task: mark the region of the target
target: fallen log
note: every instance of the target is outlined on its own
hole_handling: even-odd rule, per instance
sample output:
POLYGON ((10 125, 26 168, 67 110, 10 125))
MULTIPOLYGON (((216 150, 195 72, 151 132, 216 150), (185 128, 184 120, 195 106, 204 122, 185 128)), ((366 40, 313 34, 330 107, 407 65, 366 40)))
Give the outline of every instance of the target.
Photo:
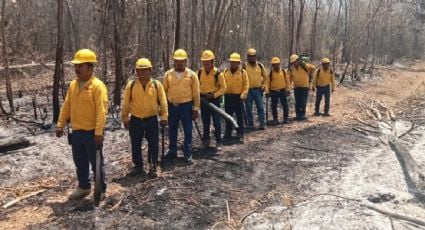
POLYGON ((423 178, 425 178, 423 174, 421 173, 417 163, 412 156, 407 148, 401 142, 397 137, 392 135, 388 135, 388 141, 389 145, 396 155, 399 161, 405 177, 409 190, 414 193, 417 198, 421 200, 425 199, 425 182, 423 178))
POLYGON ((358 117, 356 119, 361 123, 372 128, 377 129, 378 127, 378 125, 376 125, 370 124, 363 120, 358 117))
POLYGON ((353 130, 358 132, 366 136, 369 136, 369 133, 366 131, 353 127, 352 128, 353 130))
POLYGON ((1 139, 0 140, 0 153, 4 153, 10 151, 17 150, 19 149, 28 147, 30 145, 30 141, 27 138, 23 137, 9 137, 1 139))
POLYGON ((365 207, 385 215, 389 217, 393 218, 410 222, 421 226, 425 226, 425 222, 421 220, 407 216, 401 215, 402 214, 392 213, 392 212, 377 208, 377 207, 367 204, 365 204, 365 207))
POLYGON ((5 210, 6 209, 21 201, 31 197, 39 194, 47 190, 48 189, 43 189, 36 191, 28 194, 24 196, 19 197, 9 202, 2 206, 5 210))

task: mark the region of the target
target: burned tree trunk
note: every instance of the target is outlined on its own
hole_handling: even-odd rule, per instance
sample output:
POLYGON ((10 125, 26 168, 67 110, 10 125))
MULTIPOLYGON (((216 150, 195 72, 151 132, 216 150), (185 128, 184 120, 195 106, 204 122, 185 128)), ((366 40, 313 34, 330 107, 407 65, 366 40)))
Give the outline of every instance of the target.
POLYGON ((59 91, 60 83, 61 79, 63 79, 64 72, 63 67, 63 0, 57 0, 57 5, 58 9, 57 16, 58 23, 57 42, 56 54, 55 71, 53 78, 53 123, 56 123, 58 121, 60 109, 59 102, 59 91))
POLYGON ((7 42, 5 32, 6 23, 7 23, 5 19, 5 14, 6 0, 2 0, 1 16, 2 20, 1 21, 1 25, 0 27, 2 39, 2 53, 5 71, 4 70, 5 75, 6 91, 8 102, 9 100, 10 113, 14 113, 13 93, 10 78, 9 60, 8 59, 6 47, 7 47, 7 42))
POLYGON ((114 43, 113 47, 115 62, 115 79, 113 103, 118 106, 121 104, 121 83, 123 79, 123 70, 122 53, 121 34, 120 29, 123 15, 121 15, 120 4, 121 1, 112 1, 113 3, 112 7, 113 19, 113 31, 114 43))
POLYGON ((290 35, 289 49, 288 49, 290 53, 289 53, 288 57, 292 54, 294 53, 294 32, 295 14, 294 16, 295 10, 294 0, 289 0, 289 23, 290 31, 289 35, 290 35))
POLYGON ((15 150, 28 147, 30 144, 29 140, 27 138, 21 137, 6 137, 8 138, 0 139, 0 153, 4 153, 6 152, 15 150))
POLYGON ((180 26, 181 22, 180 21, 181 11, 180 4, 180 0, 176 0, 176 18, 175 33, 174 46, 174 50, 178 49, 180 46, 180 26))
POLYGON ((300 0, 300 9, 298 22, 297 27, 296 37, 295 41, 296 43, 295 48, 296 46, 296 52, 300 52, 300 42, 302 30, 303 18, 304 14, 305 0, 300 0))
POLYGON ((336 34, 333 47, 333 58, 332 62, 333 66, 333 69, 335 69, 335 66, 337 62, 337 49, 338 39, 339 29, 340 15, 342 7, 342 0, 340 0, 339 3, 338 13, 336 23, 336 34))
POLYGON ((317 27, 317 18, 320 5, 320 0, 315 0, 315 8, 312 25, 312 31, 310 45, 310 56, 313 60, 315 58, 316 54, 316 45, 317 27))

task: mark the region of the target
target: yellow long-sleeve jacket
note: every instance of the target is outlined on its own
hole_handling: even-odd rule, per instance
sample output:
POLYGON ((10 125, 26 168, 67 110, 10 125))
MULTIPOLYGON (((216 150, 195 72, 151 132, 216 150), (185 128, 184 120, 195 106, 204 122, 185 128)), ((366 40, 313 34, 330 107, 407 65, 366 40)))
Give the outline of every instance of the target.
POLYGON ((276 91, 278 91, 284 89, 287 91, 291 90, 290 89, 290 84, 289 77, 285 70, 282 69, 277 72, 277 71, 272 70, 266 80, 265 87, 265 91, 266 93, 270 93, 271 90, 276 91))
POLYGON ((241 94, 241 99, 246 99, 248 92, 249 86, 249 82, 246 71, 242 69, 239 67, 233 74, 230 69, 226 69, 224 72, 224 76, 226 83, 227 88, 226 90, 226 94, 241 94))
POLYGON ((70 84, 64 103, 62 106, 58 121, 57 128, 63 128, 67 123, 69 119, 73 130, 84 130, 86 131, 95 130, 95 135, 103 135, 103 133, 106 121, 106 116, 108 108, 108 102, 107 89, 104 83, 93 75, 83 86, 80 91, 78 79, 73 80, 70 84))
POLYGON ((317 86, 322 87, 330 85, 332 90, 333 89, 335 88, 335 80, 333 72, 329 68, 326 72, 322 67, 318 70, 317 70, 314 76, 312 86, 313 89, 317 87, 317 86))
POLYGON ((141 119, 149 117, 154 116, 160 115, 161 120, 168 120, 168 108, 167 101, 164 89, 161 83, 156 80, 150 79, 144 88, 140 80, 137 79, 128 83, 125 89, 123 103, 122 114, 122 120, 127 122, 129 118, 129 114, 136 117, 141 119))
POLYGON ((165 73, 163 81, 164 90, 167 96, 168 101, 171 103, 178 103, 176 104, 186 103, 192 101, 193 103, 193 109, 199 111, 200 105, 200 89, 198 77, 196 75, 192 70, 186 68, 181 78, 178 78, 175 70, 173 68, 165 73))
POLYGON ((289 76, 290 80, 290 81, 293 85, 294 89, 295 88, 301 87, 310 88, 309 79, 309 73, 313 71, 315 69, 314 65, 312 65, 308 63, 306 63, 304 68, 300 66, 298 68, 292 67, 291 67, 289 76))
POLYGON ((263 87, 267 77, 267 71, 265 67, 264 66, 263 71, 258 62, 257 62, 254 66, 248 63, 245 65, 245 69, 247 73, 249 81, 249 88, 254 88, 263 87))
POLYGON ((203 94, 213 93, 215 98, 222 96, 225 93, 226 89, 226 83, 224 78, 223 73, 219 73, 217 77, 217 81, 216 82, 215 76, 218 70, 215 66, 211 71, 207 74, 204 68, 203 68, 199 71, 200 75, 198 76, 200 84, 200 93, 203 94))

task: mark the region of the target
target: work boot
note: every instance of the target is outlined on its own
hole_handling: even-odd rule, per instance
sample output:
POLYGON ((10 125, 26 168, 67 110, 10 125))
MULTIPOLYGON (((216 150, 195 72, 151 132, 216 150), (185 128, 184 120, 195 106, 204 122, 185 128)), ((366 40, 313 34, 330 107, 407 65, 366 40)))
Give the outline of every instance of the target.
POLYGON ((209 148, 210 142, 209 140, 205 140, 207 141, 202 141, 202 149, 204 150, 209 148))
POLYGON ((279 123, 277 119, 273 119, 272 124, 273 125, 278 125, 279 123))
POLYGON ((318 112, 316 112, 312 115, 316 116, 320 116, 320 113, 318 112))
POLYGON ((252 125, 247 125, 245 128, 245 129, 250 130, 252 130, 256 128, 252 125))
POLYGON ((148 174, 150 178, 156 178, 157 176, 157 168, 156 167, 152 167, 149 171, 148 174))
POLYGON ((243 134, 237 134, 237 138, 239 139, 239 143, 242 144, 244 143, 244 138, 243 134))
POLYGON ((259 128, 259 130, 265 130, 265 126, 263 125, 262 124, 259 128))
POLYGON ((174 154, 168 151, 165 155, 164 158, 165 161, 171 161, 175 159, 176 157, 177 159, 177 155, 175 152, 174 154))
POLYGON ((223 146, 223 143, 219 142, 217 143, 216 144, 216 149, 217 151, 221 151, 223 146))
POLYGON ((138 175, 143 175, 144 173, 143 167, 141 166, 134 166, 130 171, 128 174, 128 176, 133 177, 140 176, 138 175))
POLYGON ((324 113, 326 114, 323 114, 323 116, 328 117, 332 116, 328 113, 324 113))
POLYGON ((230 140, 231 138, 231 133, 226 131, 225 135, 223 137, 224 140, 230 140))
POLYGON ((87 196, 91 193, 91 190, 89 189, 83 189, 78 187, 76 190, 69 195, 68 199, 71 200, 79 200, 87 196))
POLYGON ((287 117, 285 120, 284 118, 283 124, 289 124, 289 119, 287 117))
POLYGON ((100 200, 102 201, 106 199, 106 195, 103 191, 101 194, 100 200))
POLYGON ((192 158, 192 156, 189 156, 186 160, 185 158, 185 162, 189 165, 191 165, 193 163, 192 158))

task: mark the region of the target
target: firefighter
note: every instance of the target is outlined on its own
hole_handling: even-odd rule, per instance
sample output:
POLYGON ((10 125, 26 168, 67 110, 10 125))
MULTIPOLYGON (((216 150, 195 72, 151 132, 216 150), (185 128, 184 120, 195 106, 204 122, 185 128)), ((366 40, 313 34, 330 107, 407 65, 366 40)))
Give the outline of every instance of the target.
POLYGON ((219 114, 213 111, 208 107, 207 103, 211 103, 220 108, 221 101, 226 89, 226 84, 223 75, 218 68, 214 66, 214 53, 210 50, 205 50, 201 56, 202 68, 198 72, 198 76, 200 84, 201 110, 201 115, 203 126, 203 136, 202 145, 203 149, 208 149, 210 142, 210 130, 211 116, 214 124, 214 132, 216 143, 216 148, 219 152, 222 148, 221 123, 219 114))
POLYGON ((199 81, 197 76, 191 69, 187 68, 187 60, 188 56, 185 50, 181 49, 177 49, 174 53, 173 57, 174 63, 174 68, 167 71, 164 76, 163 83, 168 102, 169 122, 169 149, 165 157, 166 160, 172 160, 177 157, 177 143, 178 127, 180 120, 182 123, 184 134, 184 159, 188 164, 192 164, 192 128, 193 130, 192 120, 197 120, 200 107, 200 102, 199 81))
POLYGON ((324 116, 330 116, 329 112, 330 106, 330 101, 331 93, 333 93, 335 89, 335 80, 333 72, 329 67, 331 61, 327 58, 323 58, 322 63, 322 67, 316 71, 313 80, 312 87, 312 91, 316 91, 316 95, 315 110, 314 116, 320 116, 320 104, 323 96, 325 97, 325 101, 324 116))
POLYGON ((57 125, 56 136, 60 137, 64 135, 64 128, 69 121, 72 128, 72 134, 70 138, 73 160, 76 167, 76 171, 78 182, 78 186, 74 192, 69 196, 69 200, 81 199, 91 193, 91 184, 89 178, 89 165, 91 164, 93 173, 95 174, 96 164, 96 150, 100 149, 101 168, 100 172, 101 178, 101 199, 104 199, 106 190, 104 166, 104 160, 102 150, 102 145, 104 137, 104 131, 108 106, 107 88, 103 82, 93 75, 94 65, 97 61, 96 53, 88 49, 82 49, 75 53, 74 59, 71 62, 74 66, 77 78, 71 82, 63 105, 61 109, 57 125))
POLYGON ((254 128, 252 109, 254 101, 257 109, 258 118, 261 130, 265 130, 265 116, 263 100, 263 93, 265 89, 264 83, 267 77, 267 73, 263 64, 257 61, 256 50, 252 48, 247 50, 247 59, 248 63, 244 65, 244 69, 245 69, 248 75, 249 83, 249 88, 248 95, 246 101, 246 108, 247 128, 251 129, 254 128))
POLYGON ((278 124, 278 119, 277 110, 278 100, 281 104, 283 109, 283 123, 288 125, 289 121, 288 119, 289 115, 289 109, 287 97, 290 95, 290 88, 289 77, 285 70, 281 68, 281 60, 277 57, 273 57, 271 61, 272 68, 266 82, 266 96, 271 98, 271 104, 273 120, 274 125, 278 124))
POLYGON ((141 149, 142 139, 146 138, 148 145, 148 157, 150 160, 149 175, 156 178, 157 174, 159 143, 159 138, 158 115, 160 119, 159 125, 163 128, 167 125, 168 113, 167 101, 163 86, 160 82, 152 78, 152 65, 150 60, 146 58, 142 58, 137 61, 135 66, 137 79, 130 81, 125 88, 122 114, 122 118, 125 128, 129 129, 129 133, 131 141, 132 155, 132 159, 134 166, 128 175, 135 176, 144 174, 143 165, 143 159, 141 149))
POLYGON ((306 115, 306 110, 309 92, 310 88, 309 75, 315 68, 313 65, 300 60, 298 55, 294 54, 290 56, 290 62, 291 66, 289 72, 290 81, 294 88, 295 104, 296 120, 303 121, 307 119, 305 113, 306 115))
MULTIPOLYGON (((240 66, 241 62, 241 56, 237 53, 231 53, 229 60, 229 67, 224 72, 224 76, 226 84, 225 101, 225 112, 232 116, 236 114, 237 123, 239 127, 237 131, 237 136, 242 144, 244 134, 243 127, 244 129, 243 114, 244 101, 246 100, 249 88, 249 82, 247 74, 245 70, 240 66)), ((226 121, 225 139, 230 139, 232 133, 233 125, 228 121, 226 121)))

